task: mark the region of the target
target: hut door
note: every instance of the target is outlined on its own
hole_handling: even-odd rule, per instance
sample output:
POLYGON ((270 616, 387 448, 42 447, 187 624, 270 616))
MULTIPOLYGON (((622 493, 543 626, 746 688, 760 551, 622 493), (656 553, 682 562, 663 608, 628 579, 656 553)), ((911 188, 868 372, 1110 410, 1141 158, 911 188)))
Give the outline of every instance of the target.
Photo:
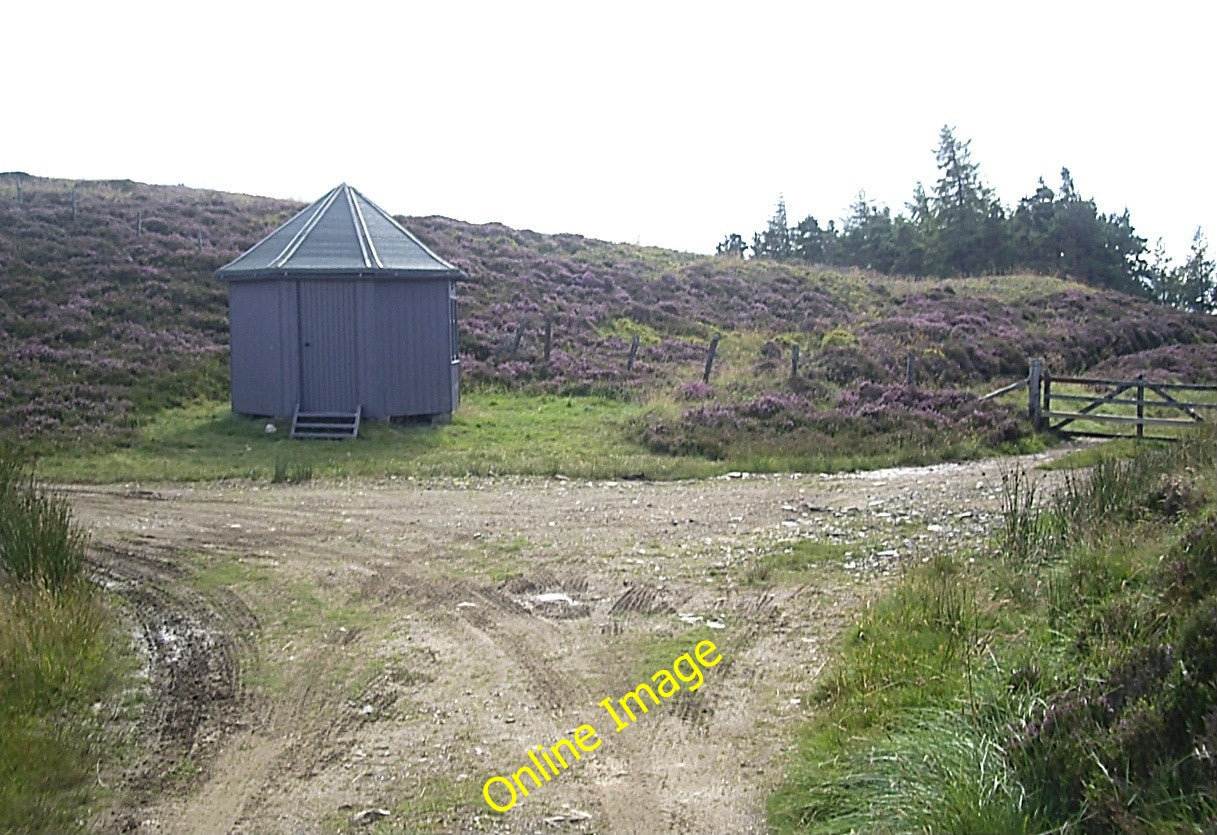
POLYGON ((359 402, 357 374, 354 282, 334 281, 299 281, 299 316, 301 388, 301 411, 354 413, 359 402))

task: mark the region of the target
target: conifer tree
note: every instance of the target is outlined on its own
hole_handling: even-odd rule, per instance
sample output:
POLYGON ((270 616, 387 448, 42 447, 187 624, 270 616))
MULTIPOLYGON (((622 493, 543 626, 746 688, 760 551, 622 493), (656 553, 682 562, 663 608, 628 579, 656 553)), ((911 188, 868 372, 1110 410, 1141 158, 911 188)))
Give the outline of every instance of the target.
POLYGON ((1003 223, 1004 211, 980 178, 979 166, 971 160, 970 141, 957 140, 952 127, 944 125, 941 130, 936 160, 940 175, 928 202, 930 213, 927 246, 931 270, 939 274, 950 275, 972 274, 997 268, 985 245, 999 242, 1004 236, 1003 223))
POLYGON ((1180 307, 1193 312, 1214 313, 1217 309, 1217 269, 1213 260, 1208 257, 1207 248, 1207 241, 1202 229, 1197 228, 1190 249, 1188 258, 1179 271, 1178 286, 1180 297, 1178 303, 1180 307))
POLYGON ((734 257, 741 259, 745 258, 748 248, 748 244, 744 241, 743 237, 736 233, 731 233, 725 237, 723 241, 716 246, 716 254, 734 257))
POLYGON ((809 215, 794 227, 791 233, 792 254, 795 259, 809 263, 827 263, 826 248, 827 239, 832 235, 834 230, 823 230, 814 216, 809 215))
POLYGON ((780 196, 774 216, 770 220, 765 232, 754 235, 753 251, 758 258, 769 258, 775 260, 788 260, 792 254, 791 232, 788 226, 786 204, 785 206, 784 197, 780 196))

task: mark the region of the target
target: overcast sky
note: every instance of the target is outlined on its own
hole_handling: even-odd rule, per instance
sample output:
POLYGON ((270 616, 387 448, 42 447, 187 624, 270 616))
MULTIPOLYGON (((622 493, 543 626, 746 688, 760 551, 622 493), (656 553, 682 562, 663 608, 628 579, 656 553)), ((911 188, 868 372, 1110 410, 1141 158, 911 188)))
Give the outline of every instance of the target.
POLYGON ((1198 225, 1217 235, 1217 177, 1211 133, 1214 12, 1209 4, 1025 2, 1015 4, 955 3, 494 3, 149 3, 8 3, 0 59, 3 88, 0 169, 71 178, 122 178, 310 200, 346 180, 394 214, 426 214, 707 252, 729 231, 749 235, 763 225, 784 193, 791 222, 813 213, 822 222, 843 216, 859 191, 900 211, 920 179, 929 187, 937 176, 932 153, 943 123, 969 139, 983 176, 1009 206, 1033 191, 1041 175, 1055 188, 1062 164, 1104 213, 1130 209, 1137 232, 1182 258, 1198 225))

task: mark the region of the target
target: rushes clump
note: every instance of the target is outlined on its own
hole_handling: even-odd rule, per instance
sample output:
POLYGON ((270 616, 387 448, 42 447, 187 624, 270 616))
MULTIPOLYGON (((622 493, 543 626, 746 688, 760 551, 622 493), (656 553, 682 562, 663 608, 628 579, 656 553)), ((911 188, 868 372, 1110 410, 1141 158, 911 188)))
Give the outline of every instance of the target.
POLYGON ((1043 510, 1044 501, 1039 483, 1020 465, 1001 472, 1002 496, 1002 517, 1003 523, 999 536, 1000 552, 1015 565, 1024 565, 1041 560, 1050 552, 1055 539, 1052 520, 1043 510))
POLYGON ((0 566, 17 584, 38 587, 57 594, 78 582, 82 573, 87 539, 83 531, 73 524, 67 502, 38 486, 33 479, 32 460, 7 443, 0 448, 0 566))

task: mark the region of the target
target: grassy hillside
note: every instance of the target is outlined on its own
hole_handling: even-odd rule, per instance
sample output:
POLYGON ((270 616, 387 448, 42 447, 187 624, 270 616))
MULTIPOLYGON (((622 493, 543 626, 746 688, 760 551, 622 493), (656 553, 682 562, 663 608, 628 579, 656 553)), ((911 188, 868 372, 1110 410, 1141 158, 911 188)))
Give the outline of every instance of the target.
MULTIPOLYGON (((905 357, 916 356, 919 384, 934 388, 974 388, 1022 376, 1028 355, 1045 355, 1052 369, 1075 371, 1100 363, 1136 366, 1146 350, 1161 373, 1212 374, 1217 351, 1217 321, 1055 279, 1028 276, 915 281, 765 262, 725 259, 429 217, 403 219, 409 228, 470 276, 461 287, 461 345, 467 386, 565 395, 598 394, 635 403, 660 402, 665 407, 633 422, 634 436, 652 452, 721 457, 749 449, 776 449, 774 434, 812 427, 820 438, 879 415, 906 415, 884 431, 904 432, 948 419, 999 442, 1010 434, 1009 412, 979 411, 952 393, 931 395, 903 390, 905 357), (714 334, 723 337, 710 387, 699 382, 707 342, 714 334), (801 347, 800 377, 788 379, 792 344, 801 347), (637 334, 641 343, 634 369, 625 369, 630 340, 637 334), (554 335, 550 362, 544 362, 543 336, 547 319, 554 335)), ((161 410, 197 400, 223 401, 227 394, 225 289, 211 274, 301 207, 288 201, 127 182, 80 182, 0 175, 0 427, 54 438, 128 441, 161 410)))

